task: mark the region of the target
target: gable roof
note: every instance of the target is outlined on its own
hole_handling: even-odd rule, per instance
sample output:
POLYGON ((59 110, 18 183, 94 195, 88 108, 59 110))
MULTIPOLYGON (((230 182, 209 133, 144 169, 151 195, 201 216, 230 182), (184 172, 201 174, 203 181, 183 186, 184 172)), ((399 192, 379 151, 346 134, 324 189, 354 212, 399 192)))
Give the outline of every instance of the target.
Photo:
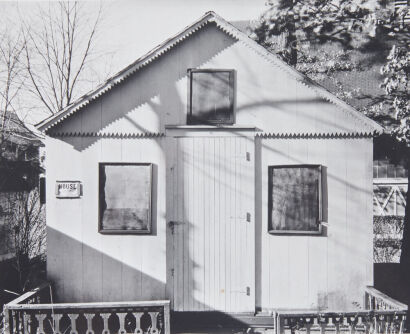
POLYGON ((40 131, 46 132, 54 126, 60 123, 120 83, 141 68, 146 66, 156 59, 164 54, 192 34, 198 31, 209 23, 215 23, 217 27, 230 36, 243 43, 259 55, 291 76, 295 79, 313 90, 322 98, 332 103, 359 122, 363 125, 364 132, 373 134, 383 132, 383 128, 377 123, 364 115, 337 97, 320 85, 314 82, 310 79, 287 64, 276 55, 270 52, 249 37, 244 33, 215 13, 210 11, 195 22, 188 26, 182 31, 168 39, 104 82, 95 89, 84 95, 74 102, 54 115, 44 120, 36 125, 40 131))
POLYGON ((0 123, 4 124, 3 132, 5 138, 8 142, 16 144, 22 147, 33 146, 42 146, 41 138, 28 128, 24 123, 19 117, 16 112, 7 110, 5 113, 1 112, 0 115, 0 123))

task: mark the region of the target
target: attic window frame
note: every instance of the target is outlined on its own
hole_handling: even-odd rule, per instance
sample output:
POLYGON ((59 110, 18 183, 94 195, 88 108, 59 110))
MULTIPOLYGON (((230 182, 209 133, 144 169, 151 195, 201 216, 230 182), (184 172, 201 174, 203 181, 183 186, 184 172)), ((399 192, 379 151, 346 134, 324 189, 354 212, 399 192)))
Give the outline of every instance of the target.
POLYGON ((294 164, 292 165, 268 165, 268 170, 268 233, 274 235, 314 235, 318 236, 323 235, 323 229, 324 207, 325 206, 324 199, 324 191, 323 187, 326 181, 324 178, 326 178, 323 165, 313 164, 294 164), (288 228, 281 230, 273 228, 272 216, 273 202, 273 196, 272 187, 273 183, 272 170, 275 169, 280 169, 283 168, 314 168, 318 170, 319 176, 318 182, 317 219, 317 230, 293 230, 288 228))
POLYGON ((234 103, 235 87, 235 83, 236 71, 233 69, 187 69, 188 77, 187 112, 187 125, 212 125, 216 126, 233 125, 235 124, 235 112, 234 103), (192 80, 194 73, 221 73, 224 72, 229 72, 229 105, 230 119, 226 121, 210 120, 204 120, 197 118, 193 117, 192 112, 192 105, 193 107, 192 98, 192 91, 193 93, 192 84, 193 80, 192 80))

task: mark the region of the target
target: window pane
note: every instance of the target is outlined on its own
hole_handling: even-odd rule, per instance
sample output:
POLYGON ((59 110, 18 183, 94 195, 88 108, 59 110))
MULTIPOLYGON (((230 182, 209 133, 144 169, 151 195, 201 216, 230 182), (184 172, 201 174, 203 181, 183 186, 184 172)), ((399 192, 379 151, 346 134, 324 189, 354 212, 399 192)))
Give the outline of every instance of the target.
POLYGON ((320 178, 321 176, 320 167, 316 166, 308 167, 270 167, 270 191, 269 195, 270 211, 270 229, 282 231, 317 231, 319 227, 319 214, 320 178))
POLYGON ((202 124, 215 123, 220 124, 229 123, 233 123, 233 105, 232 101, 233 97, 232 86, 232 71, 200 72, 193 71, 195 72, 191 72, 191 108, 190 112, 189 123, 194 124, 202 124))
POLYGON ((100 166, 100 224, 101 230, 111 230, 137 232, 149 232, 151 221, 151 165, 114 165, 104 164, 100 166))

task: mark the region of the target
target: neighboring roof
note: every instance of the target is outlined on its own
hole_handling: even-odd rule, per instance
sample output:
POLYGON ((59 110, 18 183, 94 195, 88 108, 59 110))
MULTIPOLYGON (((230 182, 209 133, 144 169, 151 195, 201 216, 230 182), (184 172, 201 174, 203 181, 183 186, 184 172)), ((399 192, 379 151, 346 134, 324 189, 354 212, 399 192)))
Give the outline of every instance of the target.
POLYGON ((199 30, 207 24, 211 22, 215 23, 217 27, 232 37, 242 42, 262 57, 283 70, 300 82, 314 90, 321 97, 337 106, 342 110, 355 118, 361 122, 365 128, 363 132, 378 133, 384 131, 380 125, 359 112, 324 88, 296 70, 287 64, 276 55, 270 52, 250 38, 244 33, 226 21, 214 12, 207 12, 205 15, 182 31, 161 44, 112 77, 92 91, 79 98, 79 99, 51 117, 43 121, 36 125, 39 130, 46 132, 51 128, 73 114, 80 110, 85 106, 124 80, 139 69, 149 64, 154 60, 165 53, 192 34, 199 30))
POLYGON ((0 111, 0 123, 5 123, 4 130, 5 138, 10 142, 18 145, 27 146, 31 145, 38 146, 42 146, 41 138, 34 133, 29 129, 26 126, 20 119, 16 113, 8 111, 4 116, 0 111))

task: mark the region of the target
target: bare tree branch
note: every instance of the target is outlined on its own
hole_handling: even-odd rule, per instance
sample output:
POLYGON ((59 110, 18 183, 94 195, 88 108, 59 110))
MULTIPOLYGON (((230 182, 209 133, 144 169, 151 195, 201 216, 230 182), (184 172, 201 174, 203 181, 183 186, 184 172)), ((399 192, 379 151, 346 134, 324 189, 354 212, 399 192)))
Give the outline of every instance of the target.
POLYGON ((0 31, 0 158, 2 158, 4 145, 13 131, 12 124, 12 119, 15 112, 13 105, 22 87, 22 82, 21 73, 23 69, 21 61, 24 44, 21 33, 13 33, 8 30, 7 26, 0 31))
POLYGON ((48 10, 39 10, 42 19, 39 28, 34 30, 31 26, 26 25, 25 34, 27 41, 25 48, 26 68, 31 86, 28 91, 33 92, 49 113, 53 114, 70 104, 75 97, 79 95, 81 87, 80 80, 86 74, 87 68, 95 43, 96 34, 99 27, 102 10, 102 5, 93 20, 86 19, 86 13, 82 3, 67 1, 49 4, 48 10))

